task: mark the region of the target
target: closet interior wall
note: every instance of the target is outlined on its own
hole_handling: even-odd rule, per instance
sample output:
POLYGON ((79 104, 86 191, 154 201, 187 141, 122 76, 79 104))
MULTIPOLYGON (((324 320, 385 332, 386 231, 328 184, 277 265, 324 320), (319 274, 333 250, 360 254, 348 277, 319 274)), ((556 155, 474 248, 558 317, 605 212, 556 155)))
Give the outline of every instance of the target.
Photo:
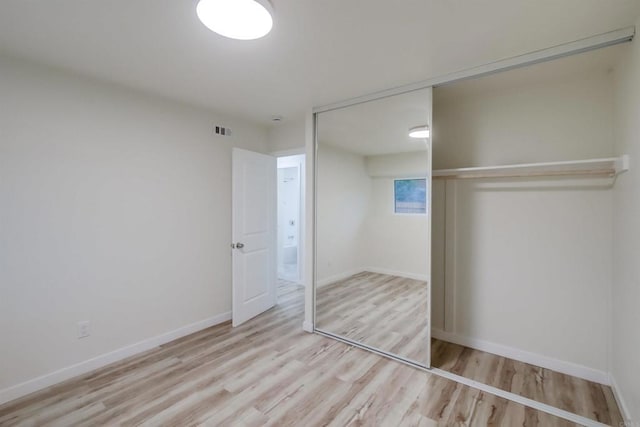
MULTIPOLYGON (((613 178, 544 177, 464 180, 433 180, 433 305, 432 321, 434 337, 522 360, 537 365, 604 383, 608 382, 608 339, 611 317, 613 178)), ((614 157, 613 122, 613 77, 611 68, 630 47, 622 45, 434 89, 433 170, 444 169, 614 157)))
MULTIPOLYGON (((615 155, 628 154, 632 165, 629 171, 618 178, 614 188, 613 263, 612 309, 613 315, 611 331, 612 350, 611 365, 611 380, 618 393, 618 399, 628 418, 636 421, 640 421, 640 369, 638 369, 638 356, 640 352, 640 311, 637 306, 640 299, 640 226, 640 170, 637 163, 640 156, 640 43, 637 39, 629 47, 629 51, 614 68, 614 82, 615 94, 614 119, 615 155)), ((636 19, 636 28, 640 28, 640 19, 636 19)))

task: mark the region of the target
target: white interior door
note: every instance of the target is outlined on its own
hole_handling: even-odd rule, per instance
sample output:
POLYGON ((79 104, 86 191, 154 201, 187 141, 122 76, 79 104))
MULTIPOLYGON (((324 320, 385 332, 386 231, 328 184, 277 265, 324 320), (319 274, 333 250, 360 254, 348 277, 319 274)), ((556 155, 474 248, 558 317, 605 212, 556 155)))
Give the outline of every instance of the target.
POLYGON ((276 302, 277 275, 276 277, 277 219, 276 201, 277 167, 276 158, 271 156, 234 148, 233 153, 232 192, 232 263, 233 267, 232 318, 233 327, 239 325, 274 306, 276 302))

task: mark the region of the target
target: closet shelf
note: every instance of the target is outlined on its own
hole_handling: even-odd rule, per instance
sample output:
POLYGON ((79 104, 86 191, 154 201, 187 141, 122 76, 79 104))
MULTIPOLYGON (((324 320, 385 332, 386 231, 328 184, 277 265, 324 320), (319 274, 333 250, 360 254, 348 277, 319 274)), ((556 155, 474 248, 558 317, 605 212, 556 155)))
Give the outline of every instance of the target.
POLYGON ((521 164, 483 167, 475 167, 433 170, 432 175, 433 179, 472 179, 495 178, 542 177, 580 176, 585 177, 614 177, 629 169, 629 156, 625 154, 619 157, 569 161, 521 164))

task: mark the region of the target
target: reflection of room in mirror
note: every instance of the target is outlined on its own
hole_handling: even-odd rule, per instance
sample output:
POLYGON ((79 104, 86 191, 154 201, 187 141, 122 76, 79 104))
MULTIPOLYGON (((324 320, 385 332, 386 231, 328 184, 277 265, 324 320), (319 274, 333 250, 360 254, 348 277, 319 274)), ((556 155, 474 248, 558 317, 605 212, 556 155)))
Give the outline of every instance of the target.
POLYGON ((430 162, 428 153, 429 139, 409 137, 410 129, 430 123, 431 89, 423 89, 319 114, 317 118, 317 152, 316 327, 321 330, 427 367, 430 355, 429 296, 430 242, 429 238, 430 162))

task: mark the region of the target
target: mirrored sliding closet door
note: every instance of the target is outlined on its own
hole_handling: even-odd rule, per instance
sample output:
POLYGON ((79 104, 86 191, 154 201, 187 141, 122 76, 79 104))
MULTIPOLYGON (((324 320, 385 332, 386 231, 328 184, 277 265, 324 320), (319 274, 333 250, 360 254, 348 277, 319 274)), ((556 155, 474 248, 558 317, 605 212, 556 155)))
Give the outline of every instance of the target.
POLYGON ((326 111, 316 114, 316 234, 315 327, 318 331, 335 336, 424 367, 430 364, 430 271, 431 177, 430 140, 432 93, 431 87, 326 111))

